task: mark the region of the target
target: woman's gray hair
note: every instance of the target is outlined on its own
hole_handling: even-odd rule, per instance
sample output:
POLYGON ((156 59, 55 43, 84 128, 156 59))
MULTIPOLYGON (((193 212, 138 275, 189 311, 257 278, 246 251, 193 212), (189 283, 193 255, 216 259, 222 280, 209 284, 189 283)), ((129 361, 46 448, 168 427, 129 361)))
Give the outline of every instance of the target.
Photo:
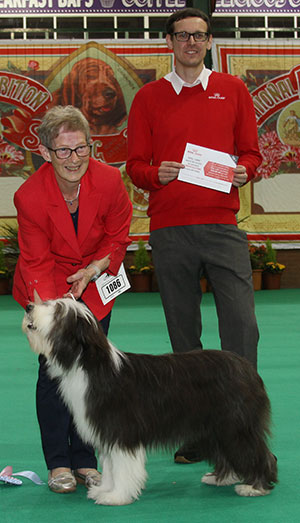
POLYGON ((37 128, 38 135, 42 144, 47 147, 53 147, 53 140, 58 136, 61 131, 69 131, 73 132, 80 131, 84 133, 88 144, 90 143, 90 129, 88 121, 79 109, 71 105, 63 106, 58 105, 47 111, 42 119, 42 124, 37 128))

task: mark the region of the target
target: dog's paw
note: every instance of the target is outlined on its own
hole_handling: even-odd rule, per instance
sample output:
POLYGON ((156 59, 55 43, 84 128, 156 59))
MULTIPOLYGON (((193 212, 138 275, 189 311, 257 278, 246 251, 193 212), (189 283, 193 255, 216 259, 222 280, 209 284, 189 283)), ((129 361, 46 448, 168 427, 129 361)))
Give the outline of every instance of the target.
POLYGON ((114 491, 107 492, 101 491, 99 488, 96 493, 97 487, 91 487, 88 492, 88 498, 94 500, 95 504, 104 505, 113 505, 117 506, 126 505, 133 503, 135 499, 131 497, 127 498, 114 491))
POLYGON ((234 484, 240 481, 240 479, 233 473, 228 474, 228 475, 221 479, 219 479, 217 475, 214 473, 207 473, 201 479, 202 483, 209 485, 220 486, 229 486, 234 484))
POLYGON ((207 473, 202 477, 201 482, 208 485, 217 485, 217 476, 213 473, 207 473))
POLYGON ((246 497, 251 497, 264 496, 270 494, 271 491, 266 489, 260 488, 262 489, 255 488, 251 485, 242 484, 240 485, 236 485, 235 488, 236 493, 241 496, 246 497))
POLYGON ((98 496, 100 492, 101 494, 101 487, 99 486, 92 486, 88 488, 87 497, 88 499, 92 499, 92 500, 96 501, 96 500, 98 496))
POLYGON ((105 489, 102 485, 98 486, 94 486, 96 485, 89 487, 88 490, 87 495, 88 499, 92 499, 92 500, 96 501, 99 495, 103 493, 105 493, 109 490, 107 488, 105 489))

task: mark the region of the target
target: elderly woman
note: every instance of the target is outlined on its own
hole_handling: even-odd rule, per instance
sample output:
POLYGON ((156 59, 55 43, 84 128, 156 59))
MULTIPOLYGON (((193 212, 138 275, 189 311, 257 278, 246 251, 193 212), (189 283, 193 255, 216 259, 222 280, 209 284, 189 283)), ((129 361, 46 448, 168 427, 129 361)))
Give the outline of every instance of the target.
MULTIPOLYGON (((56 106, 46 113, 38 130, 41 143, 39 151, 46 162, 15 192, 14 202, 18 213, 20 254, 14 277, 13 296, 24 307, 38 296, 43 300, 72 295, 76 299, 81 299, 98 318, 107 334, 113 301, 103 305, 94 282, 103 271, 116 275, 130 242, 128 235, 132 212, 132 207, 121 178, 119 170, 90 158, 91 142, 89 124, 79 109, 72 106, 56 106)), ((51 490, 58 493, 74 492, 77 482, 90 486, 100 482, 100 475, 97 469, 97 462, 93 449, 85 445, 78 436, 69 413, 58 396, 56 382, 48 377, 44 357, 40 356, 40 366, 37 387, 37 411, 45 460, 49 471, 48 485, 51 490)))

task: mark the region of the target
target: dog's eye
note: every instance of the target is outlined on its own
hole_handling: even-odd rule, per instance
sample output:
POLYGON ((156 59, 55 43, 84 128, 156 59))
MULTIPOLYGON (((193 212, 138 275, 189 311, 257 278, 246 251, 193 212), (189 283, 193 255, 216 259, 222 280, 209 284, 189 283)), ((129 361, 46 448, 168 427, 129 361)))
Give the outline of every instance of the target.
POLYGON ((34 305, 32 304, 27 304, 26 308, 26 312, 28 313, 32 311, 34 307, 34 305))
POLYGON ((36 330, 36 329, 33 324, 32 322, 31 322, 27 324, 27 328, 32 330, 36 330))
POLYGON ((103 96, 107 99, 112 99, 116 96, 116 92, 113 90, 109 88, 108 88, 103 91, 103 96))

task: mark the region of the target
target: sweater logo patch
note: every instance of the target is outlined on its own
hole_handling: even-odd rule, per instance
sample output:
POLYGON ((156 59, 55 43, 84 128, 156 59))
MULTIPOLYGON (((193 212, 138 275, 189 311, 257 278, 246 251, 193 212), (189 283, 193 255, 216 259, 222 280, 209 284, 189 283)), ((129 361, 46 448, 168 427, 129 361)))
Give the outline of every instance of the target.
POLYGON ((226 98, 227 97, 223 96, 219 93, 215 93, 212 95, 207 97, 210 99, 221 100, 225 100, 226 98))

